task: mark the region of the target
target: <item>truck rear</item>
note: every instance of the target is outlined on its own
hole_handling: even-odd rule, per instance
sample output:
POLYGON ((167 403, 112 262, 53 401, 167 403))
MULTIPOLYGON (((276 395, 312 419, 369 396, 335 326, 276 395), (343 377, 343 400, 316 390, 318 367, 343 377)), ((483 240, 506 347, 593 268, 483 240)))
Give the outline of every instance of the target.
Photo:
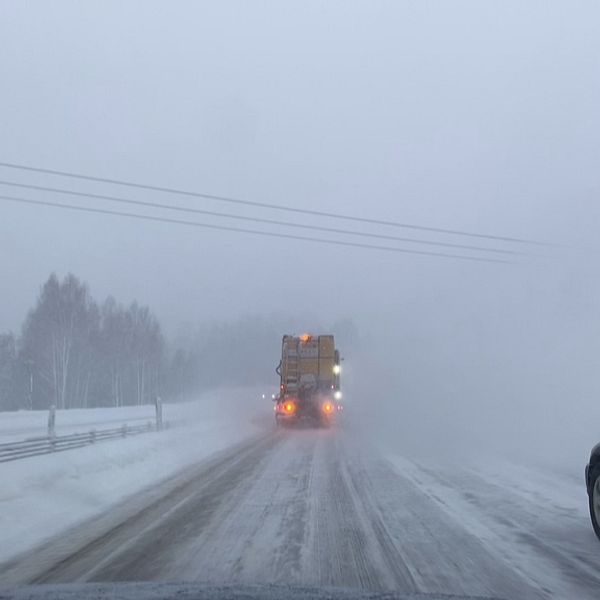
POLYGON ((330 425, 342 408, 341 401, 340 377, 341 369, 339 351, 335 348, 334 335, 323 335, 315 336, 307 334, 301 336, 283 335, 281 358, 279 365, 276 370, 280 377, 280 391, 276 398, 275 413, 277 425, 285 425, 305 421, 324 426, 330 425))

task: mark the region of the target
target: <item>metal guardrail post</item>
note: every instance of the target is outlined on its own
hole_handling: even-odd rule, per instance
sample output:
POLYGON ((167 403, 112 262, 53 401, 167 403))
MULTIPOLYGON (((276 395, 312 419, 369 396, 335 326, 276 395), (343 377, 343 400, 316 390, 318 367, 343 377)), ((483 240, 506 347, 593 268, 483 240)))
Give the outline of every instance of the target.
POLYGON ((162 404, 161 398, 157 395, 155 400, 156 418, 156 430, 160 432, 163 428, 162 404))
POLYGON ((55 431, 56 409, 56 405, 51 405, 49 410, 47 430, 48 434, 48 437, 53 438, 55 437, 55 431))

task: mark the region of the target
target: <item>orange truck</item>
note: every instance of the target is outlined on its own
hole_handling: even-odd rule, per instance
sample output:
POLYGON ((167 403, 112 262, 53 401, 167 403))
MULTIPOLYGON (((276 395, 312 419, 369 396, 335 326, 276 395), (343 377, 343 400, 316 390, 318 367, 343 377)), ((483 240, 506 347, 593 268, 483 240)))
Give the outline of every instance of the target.
POLYGON ((299 336, 283 335, 281 359, 276 371, 280 378, 280 392, 275 398, 275 415, 277 426, 288 425, 304 421, 320 426, 329 426, 336 418, 343 408, 340 381, 341 368, 339 351, 335 349, 334 335, 315 335, 306 334, 299 336))

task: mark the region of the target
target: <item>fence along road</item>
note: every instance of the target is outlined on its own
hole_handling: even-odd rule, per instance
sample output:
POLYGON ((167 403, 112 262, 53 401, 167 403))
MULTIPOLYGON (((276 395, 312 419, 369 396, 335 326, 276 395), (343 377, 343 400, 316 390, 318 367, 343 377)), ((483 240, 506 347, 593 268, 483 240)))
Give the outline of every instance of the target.
POLYGON ((46 436, 19 441, 0 443, 0 463, 79 448, 101 441, 120 438, 155 431, 160 431, 170 425, 162 419, 162 402, 158 397, 155 402, 156 418, 154 422, 148 421, 144 424, 132 426, 123 423, 122 427, 98 430, 93 429, 85 433, 76 433, 59 436, 55 436, 56 408, 51 406, 48 417, 48 431, 46 436))

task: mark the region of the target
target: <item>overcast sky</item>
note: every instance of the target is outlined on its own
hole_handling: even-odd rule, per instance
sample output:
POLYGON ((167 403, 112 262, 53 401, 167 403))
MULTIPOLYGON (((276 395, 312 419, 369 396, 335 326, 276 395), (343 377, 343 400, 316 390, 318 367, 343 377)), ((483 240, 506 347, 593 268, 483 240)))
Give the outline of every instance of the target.
MULTIPOLYGON (((600 133, 600 5, 596 2, 106 2, 25 2, 4 0, 0 4, 0 160, 290 205, 435 226, 570 242, 595 233, 598 215, 600 133)), ((375 314, 390 310, 416 287, 421 295, 442 278, 466 277, 505 284, 515 269, 266 239, 4 203, 0 204, 0 240, 3 296, 0 329, 17 329, 47 274, 73 272, 87 281, 98 297, 111 293, 126 302, 134 298, 151 304, 170 328, 183 319, 226 318, 244 313, 311 307, 316 313, 375 314)), ((0 169, 0 178, 111 193, 151 200, 159 196, 0 169)), ((239 207, 160 196, 160 200, 240 213, 239 207)), ((58 196, 0 187, 3 194, 59 200, 58 196)), ((285 213, 248 209, 244 214, 285 218, 285 213)))
MULTIPOLYGON (((71 271, 87 282, 97 299, 112 294, 125 303, 136 299, 151 306, 170 333, 186 322, 232 319, 248 313, 308 314, 325 322, 352 317, 365 337, 407 340, 402 353, 426 381, 433 365, 439 374, 481 362, 482 381, 500 370, 504 386, 514 374, 507 365, 516 350, 522 358, 510 368, 528 371, 530 387, 565 368, 571 375, 553 384, 556 395, 571 389, 575 379, 589 402, 600 386, 594 375, 600 362, 600 335, 597 236, 600 208, 600 2, 550 1, 230 2, 0 1, 0 160, 323 211, 569 244, 569 249, 542 251, 551 258, 525 257, 509 266, 311 244, 0 202, 0 330, 18 330, 43 281, 53 270, 61 276, 71 271), (549 353, 525 370, 522 363, 541 351, 549 353)), ((494 248, 524 250, 514 245, 336 221, 119 188, 0 168, 0 179, 102 193, 234 213, 455 243, 482 243, 494 248)), ((0 187, 0 194, 105 207, 110 203, 0 187)), ((236 225, 224 219, 182 216, 200 221, 236 225)))

